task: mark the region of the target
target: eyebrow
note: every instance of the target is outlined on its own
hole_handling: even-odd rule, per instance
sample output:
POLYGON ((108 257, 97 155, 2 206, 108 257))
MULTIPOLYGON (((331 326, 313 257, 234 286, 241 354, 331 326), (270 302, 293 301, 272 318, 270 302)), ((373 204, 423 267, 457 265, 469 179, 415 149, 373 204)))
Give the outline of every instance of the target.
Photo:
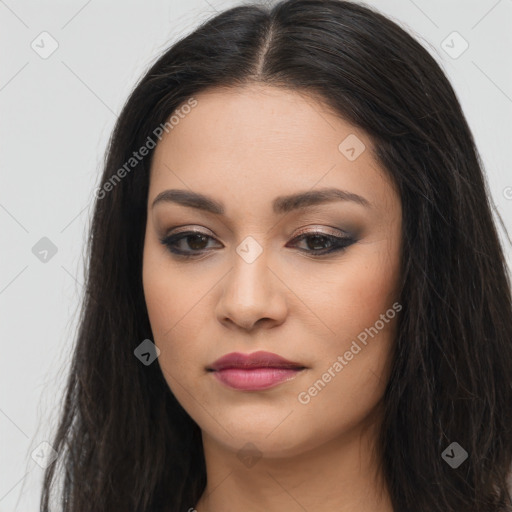
MULTIPOLYGON (((372 208, 372 204, 365 198, 357 194, 334 188, 324 188, 326 189, 315 190, 297 193, 285 196, 279 196, 274 199, 272 205, 275 214, 280 214, 287 213, 294 210, 299 210, 325 203, 336 201, 351 201, 368 208, 372 208)), ((222 203, 202 194, 186 190, 174 189, 170 189, 159 193, 153 201, 152 208, 156 205, 163 202, 169 202, 219 215, 225 215, 225 209, 222 203)))

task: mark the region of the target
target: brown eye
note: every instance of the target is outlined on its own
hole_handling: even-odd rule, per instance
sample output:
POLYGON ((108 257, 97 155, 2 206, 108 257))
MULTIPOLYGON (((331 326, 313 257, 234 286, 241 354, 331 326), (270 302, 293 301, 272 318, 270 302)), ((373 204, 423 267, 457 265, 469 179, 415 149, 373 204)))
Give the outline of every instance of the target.
POLYGON ((188 257, 194 257, 203 254, 207 247, 208 240, 214 240, 212 237, 203 233, 195 231, 189 231, 165 237, 159 241, 168 248, 170 252, 179 256, 188 257))
POLYGON ((200 250, 205 248, 205 242, 207 245, 207 240, 209 237, 202 235, 197 234, 195 235, 190 235, 188 236, 183 238, 187 243, 189 247, 195 250, 200 250))
POLYGON ((306 240, 306 250, 300 249, 305 252, 309 253, 313 256, 322 256, 331 253, 344 250, 347 247, 356 241, 350 237, 339 237, 319 232, 313 232, 311 233, 304 233, 294 239, 294 241, 301 241, 306 240))

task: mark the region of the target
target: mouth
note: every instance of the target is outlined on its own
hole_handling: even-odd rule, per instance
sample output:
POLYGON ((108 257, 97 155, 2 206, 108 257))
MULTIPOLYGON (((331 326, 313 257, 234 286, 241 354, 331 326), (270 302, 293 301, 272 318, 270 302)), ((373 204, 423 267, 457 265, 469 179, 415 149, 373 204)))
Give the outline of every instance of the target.
POLYGON ((256 368, 227 368, 220 370, 211 370, 215 378, 224 384, 231 388, 239 390, 253 391, 267 389, 294 378, 306 368, 290 368, 258 367, 256 368))
POLYGON ((267 389, 294 378, 303 371, 308 368, 302 364, 291 361, 272 353, 260 351, 250 354, 233 353, 225 355, 206 368, 207 371, 212 373, 216 379, 225 385, 233 389, 251 391, 267 389))

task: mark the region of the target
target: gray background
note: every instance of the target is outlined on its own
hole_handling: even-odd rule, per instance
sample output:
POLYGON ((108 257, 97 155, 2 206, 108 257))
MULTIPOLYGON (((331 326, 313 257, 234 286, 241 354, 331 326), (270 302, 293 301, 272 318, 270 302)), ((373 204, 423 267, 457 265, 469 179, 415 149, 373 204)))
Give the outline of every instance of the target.
MULTIPOLYGON (((177 38, 191 31, 200 21, 241 2, 215 0, 89 1, 0 1, 2 65, 0 75, 0 130, 1 152, 0 221, 2 240, 0 275, 1 348, 0 367, 0 512, 37 511, 43 470, 30 454, 49 438, 56 421, 74 339, 83 280, 84 244, 91 214, 93 192, 98 183, 104 151, 118 112, 141 73, 177 38), (58 251, 43 263, 32 250, 42 237, 49 238, 58 251), (58 44, 56 51, 45 59, 30 46, 35 45, 40 52, 51 49, 49 36, 39 36, 46 30, 58 44)), ((471 127, 484 162, 492 197, 510 233, 512 226, 512 193, 511 150, 512 74, 510 65, 512 0, 377 0, 369 1, 417 37, 438 60, 454 86, 471 127), (467 50, 455 59, 453 54, 462 48, 462 41, 452 38, 442 43, 455 30, 470 44, 467 50), (446 43, 453 47, 451 57, 444 49, 446 43)), ((511 246, 506 242, 507 261, 512 268, 511 246)))

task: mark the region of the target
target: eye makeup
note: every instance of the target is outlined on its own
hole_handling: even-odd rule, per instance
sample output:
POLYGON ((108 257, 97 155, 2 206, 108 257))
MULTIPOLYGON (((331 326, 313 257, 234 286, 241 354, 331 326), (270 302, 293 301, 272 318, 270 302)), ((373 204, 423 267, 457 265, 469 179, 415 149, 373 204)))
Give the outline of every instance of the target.
MULTIPOLYGON (((305 242, 306 248, 298 248, 298 250, 304 252, 313 257, 322 257, 343 251, 348 247, 357 241, 354 237, 346 234, 344 231, 325 228, 321 230, 313 228, 303 228, 291 241, 295 245, 300 242, 305 242)), ((209 252, 215 251, 219 249, 207 248, 210 240, 217 242, 222 246, 213 236, 200 230, 185 229, 176 233, 167 234, 159 239, 161 244, 165 246, 174 257, 179 258, 195 258, 202 257, 209 252)))

